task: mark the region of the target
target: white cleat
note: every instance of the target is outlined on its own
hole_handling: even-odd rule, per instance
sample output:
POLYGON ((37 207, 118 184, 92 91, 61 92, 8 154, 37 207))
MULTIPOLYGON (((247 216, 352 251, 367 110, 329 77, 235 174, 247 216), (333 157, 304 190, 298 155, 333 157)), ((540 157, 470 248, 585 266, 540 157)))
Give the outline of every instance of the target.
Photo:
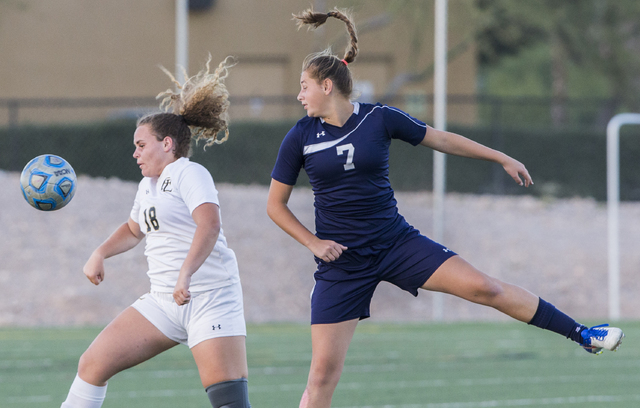
POLYGON ((614 327, 609 327, 607 323, 602 325, 596 326, 583 330, 581 334, 583 341, 581 345, 587 352, 595 354, 601 354, 604 349, 615 351, 620 347, 622 341, 625 336, 621 329, 614 327))

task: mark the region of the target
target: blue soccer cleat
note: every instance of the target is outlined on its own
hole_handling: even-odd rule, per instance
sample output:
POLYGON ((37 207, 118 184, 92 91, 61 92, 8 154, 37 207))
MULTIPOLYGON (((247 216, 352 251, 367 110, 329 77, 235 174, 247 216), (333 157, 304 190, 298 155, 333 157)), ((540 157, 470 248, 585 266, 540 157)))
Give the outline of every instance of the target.
POLYGON ((625 336, 621 329, 614 327, 608 327, 608 324, 604 324, 582 330, 581 335, 583 340, 581 345, 587 352, 595 354, 601 354, 604 349, 615 351, 620 347, 622 340, 625 336))

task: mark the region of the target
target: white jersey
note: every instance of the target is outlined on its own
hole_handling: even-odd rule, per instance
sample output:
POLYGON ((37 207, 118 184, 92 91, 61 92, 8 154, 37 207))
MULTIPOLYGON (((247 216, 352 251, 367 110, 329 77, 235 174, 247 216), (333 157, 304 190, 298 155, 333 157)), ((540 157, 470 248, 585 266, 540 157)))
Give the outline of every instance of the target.
MULTIPOLYGON (((146 234, 145 254, 147 258, 152 291, 169 293, 173 292, 180 270, 190 248, 196 229, 196 225, 191 215, 194 209, 204 203, 213 203, 219 205, 217 191, 210 173, 202 165, 192 162, 187 158, 181 158, 166 166, 158 179, 146 177, 140 182, 131 214, 131 219, 138 223, 142 232, 146 234)), ((221 227, 215 247, 203 264, 192 276, 189 290, 193 292, 205 291, 230 285, 240 281, 236 257, 233 251, 228 247, 221 227)))

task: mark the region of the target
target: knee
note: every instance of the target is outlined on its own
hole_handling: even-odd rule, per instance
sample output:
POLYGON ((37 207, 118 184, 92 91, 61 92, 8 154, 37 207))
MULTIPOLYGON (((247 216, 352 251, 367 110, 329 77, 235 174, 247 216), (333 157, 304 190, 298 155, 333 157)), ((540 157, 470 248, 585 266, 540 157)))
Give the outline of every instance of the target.
POLYGON ((88 374, 93 366, 92 358, 88 351, 85 351, 81 356, 79 360, 78 369, 78 373, 84 378, 86 378, 86 374, 88 374))
POLYGON ((478 280, 475 285, 474 296, 476 302, 484 304, 489 304, 500 297, 504 292, 504 288, 501 281, 486 275, 482 275, 478 280))
POLYGON ((81 355, 78 366, 78 373, 81 378, 90 383, 96 385, 105 385, 109 378, 105 373, 99 362, 88 349, 81 355))
POLYGON ((308 381, 308 387, 318 389, 328 387, 336 387, 340 378, 342 370, 342 365, 333 363, 328 361, 313 362, 312 365, 308 381))

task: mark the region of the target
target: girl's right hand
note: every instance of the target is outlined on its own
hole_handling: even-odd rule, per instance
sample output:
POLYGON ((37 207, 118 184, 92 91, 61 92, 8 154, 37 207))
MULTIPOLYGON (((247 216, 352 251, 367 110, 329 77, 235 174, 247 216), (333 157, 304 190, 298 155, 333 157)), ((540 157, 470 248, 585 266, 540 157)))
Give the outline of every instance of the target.
POLYGON ((87 277, 94 285, 98 285, 100 283, 104 280, 104 258, 98 255, 94 252, 86 263, 83 268, 83 272, 87 277))
POLYGON ((337 260, 343 252, 349 248, 333 241, 329 240, 324 240, 316 239, 308 247, 312 252, 315 256, 321 259, 326 262, 331 262, 337 260))
POLYGON ((173 296, 175 303, 181 306, 189 303, 191 299, 191 294, 189 288, 191 280, 191 276, 181 271, 178 278, 177 282, 174 288, 173 296))

